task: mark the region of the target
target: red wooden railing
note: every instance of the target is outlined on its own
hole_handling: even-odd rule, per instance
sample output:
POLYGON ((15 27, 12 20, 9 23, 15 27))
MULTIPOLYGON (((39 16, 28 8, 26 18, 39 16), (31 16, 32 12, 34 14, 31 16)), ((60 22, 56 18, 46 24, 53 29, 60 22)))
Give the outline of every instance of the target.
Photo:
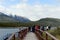
POLYGON ((14 33, 6 40, 17 40, 15 39, 22 40, 23 38, 23 36, 24 38, 28 31, 28 28, 25 29, 18 32, 18 38, 15 37, 15 33, 14 33))
MULTIPOLYGON (((49 33, 45 31, 39 30, 35 30, 35 33, 38 39, 41 40, 58 40, 58 39, 54 37, 54 36, 49 33), (44 37, 44 35, 45 35, 45 36, 44 37)), ((29 30, 28 28, 25 29, 18 32, 18 40, 22 40, 25 36, 29 30)), ((14 33, 6 40, 16 40, 15 33, 14 33)))
POLYGON ((35 33, 39 39, 39 40, 59 40, 57 38, 52 35, 51 34, 45 31, 42 31, 42 30, 35 30, 35 33), (43 34, 43 33, 45 33, 43 34), (45 36, 44 35, 45 35, 45 36), (43 36, 44 36, 44 37, 43 36))

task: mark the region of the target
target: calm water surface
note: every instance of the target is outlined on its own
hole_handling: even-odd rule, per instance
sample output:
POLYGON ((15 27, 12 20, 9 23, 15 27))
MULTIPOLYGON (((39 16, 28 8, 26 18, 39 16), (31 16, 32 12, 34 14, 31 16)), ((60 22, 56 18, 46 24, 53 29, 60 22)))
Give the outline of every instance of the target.
POLYGON ((4 40, 2 39, 8 34, 15 33, 13 32, 18 32, 19 30, 19 28, 0 28, 0 40, 4 40))

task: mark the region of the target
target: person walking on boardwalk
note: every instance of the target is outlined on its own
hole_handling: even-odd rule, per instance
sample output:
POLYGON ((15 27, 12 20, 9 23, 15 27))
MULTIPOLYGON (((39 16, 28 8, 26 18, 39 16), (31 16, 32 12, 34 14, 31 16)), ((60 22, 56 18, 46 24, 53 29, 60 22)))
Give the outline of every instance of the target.
POLYGON ((47 25, 46 30, 48 30, 48 26, 47 25))
POLYGON ((40 26, 36 25, 35 28, 35 30, 40 30, 40 26))
POLYGON ((35 24, 32 28, 32 32, 35 32, 35 24))
POLYGON ((50 30, 51 28, 51 26, 47 26, 46 29, 46 30, 50 30))
POLYGON ((42 25, 41 30, 44 31, 44 26, 43 27, 42 25))
POLYGON ((31 27, 27 27, 29 28, 29 33, 31 31, 31 27))
POLYGON ((51 26, 48 27, 50 31, 51 27, 51 26))

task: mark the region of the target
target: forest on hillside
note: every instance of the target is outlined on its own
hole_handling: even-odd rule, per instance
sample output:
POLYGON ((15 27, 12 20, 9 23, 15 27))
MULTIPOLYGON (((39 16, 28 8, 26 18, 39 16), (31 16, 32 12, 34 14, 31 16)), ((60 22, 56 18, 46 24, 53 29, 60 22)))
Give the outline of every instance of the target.
POLYGON ((33 21, 35 22, 32 21, 28 22, 0 22, 0 27, 17 27, 26 26, 27 27, 35 25, 40 25, 41 27, 41 25, 45 26, 49 25, 53 27, 55 27, 60 26, 60 19, 52 18, 44 18, 37 21, 33 21))

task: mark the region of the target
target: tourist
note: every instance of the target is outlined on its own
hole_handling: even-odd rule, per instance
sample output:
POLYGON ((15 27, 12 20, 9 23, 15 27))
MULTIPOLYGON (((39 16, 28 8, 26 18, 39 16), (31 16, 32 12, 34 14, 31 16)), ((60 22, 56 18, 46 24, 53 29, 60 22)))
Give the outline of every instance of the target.
POLYGON ((36 25, 35 28, 35 30, 40 30, 40 26, 36 25))

